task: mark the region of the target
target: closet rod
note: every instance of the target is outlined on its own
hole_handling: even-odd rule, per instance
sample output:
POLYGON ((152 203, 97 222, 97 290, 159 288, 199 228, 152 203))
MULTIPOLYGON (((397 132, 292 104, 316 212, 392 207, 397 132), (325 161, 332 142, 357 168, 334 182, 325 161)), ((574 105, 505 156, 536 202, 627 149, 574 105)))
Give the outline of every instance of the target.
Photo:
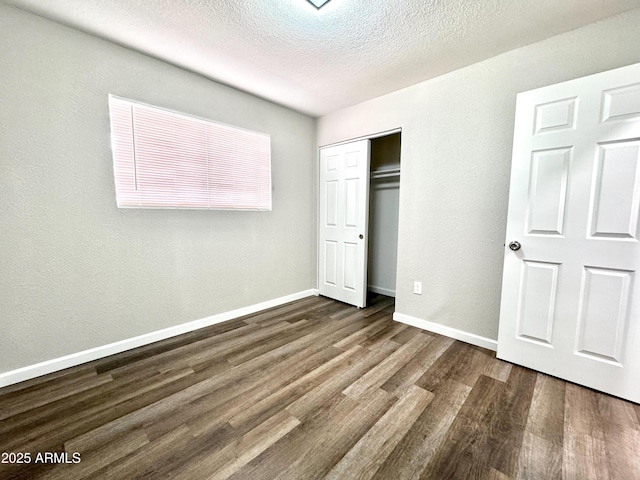
POLYGON ((370 177, 372 180, 386 178, 396 177, 400 177, 400 174, 398 173, 392 173, 388 174, 381 174, 373 175, 370 177))
POLYGON ((395 177, 399 177, 400 175, 400 169, 385 169, 387 170, 372 171, 370 175, 371 180, 372 179, 382 178, 395 177))

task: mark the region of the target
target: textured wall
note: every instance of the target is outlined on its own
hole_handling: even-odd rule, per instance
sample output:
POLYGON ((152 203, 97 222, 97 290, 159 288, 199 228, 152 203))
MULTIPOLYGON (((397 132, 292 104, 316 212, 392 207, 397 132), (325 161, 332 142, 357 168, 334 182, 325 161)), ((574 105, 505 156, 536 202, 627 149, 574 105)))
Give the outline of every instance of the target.
POLYGON ((632 11, 496 57, 437 78, 322 117, 318 124, 318 144, 323 145, 402 126, 402 171, 400 196, 399 245, 396 308, 398 312, 491 338, 497 338, 504 237, 505 231, 516 93, 629 64, 640 62, 640 9, 632 11), (423 296, 412 294, 413 280, 423 281, 423 296))
POLYGON ((314 151, 315 120, 110 43, 6 6, 0 6, 0 234, 0 373, 53 358, 312 288, 315 284, 315 246, 314 151), (272 134, 273 212, 116 209, 110 145, 107 97, 110 93, 272 134))

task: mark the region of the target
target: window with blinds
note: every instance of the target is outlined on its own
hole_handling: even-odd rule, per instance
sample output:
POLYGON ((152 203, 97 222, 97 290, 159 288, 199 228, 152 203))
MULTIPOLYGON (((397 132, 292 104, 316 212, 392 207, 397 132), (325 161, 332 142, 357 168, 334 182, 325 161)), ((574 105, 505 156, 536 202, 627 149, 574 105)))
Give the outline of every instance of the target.
POLYGON ((271 210, 271 167, 270 136, 147 105, 110 95, 109 100, 111 123, 111 135, 117 203, 120 208, 183 208, 208 209, 271 210))

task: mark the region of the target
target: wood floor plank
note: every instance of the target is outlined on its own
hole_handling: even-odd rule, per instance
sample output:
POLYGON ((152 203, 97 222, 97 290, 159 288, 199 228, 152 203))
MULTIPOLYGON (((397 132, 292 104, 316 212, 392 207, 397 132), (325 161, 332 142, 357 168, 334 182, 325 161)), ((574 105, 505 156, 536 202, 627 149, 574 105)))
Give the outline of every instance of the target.
POLYGON ((440 355, 430 368, 416 381, 416 385, 428 391, 435 391, 440 382, 449 378, 463 366, 468 364, 469 357, 473 354, 473 350, 459 341, 455 341, 450 346, 442 355, 440 355))
POLYGON ((114 381, 112 376, 106 375, 98 375, 87 378, 79 378, 75 382, 62 385, 47 391, 45 395, 37 391, 19 397, 12 400, 4 399, 0 402, 0 420, 23 413, 53 402, 94 388, 97 386, 114 381))
POLYGON ((390 340, 399 343, 404 344, 411 340, 415 336, 418 334, 422 334, 433 338, 433 335, 425 334, 424 331, 415 327, 410 327, 406 329, 393 336, 390 340))
POLYGON ((162 369, 163 365, 173 366, 177 364, 187 366, 194 363, 192 355, 199 352, 207 352, 210 357, 223 351, 227 348, 231 349, 244 342, 250 333, 258 331, 259 327, 252 325, 244 325, 243 327, 239 327, 211 337, 197 339, 193 342, 160 352, 156 355, 146 355, 141 358, 136 358, 133 361, 121 363, 114 360, 110 363, 109 373, 114 376, 125 376, 146 367, 154 367, 158 369, 162 369))
MULTIPOLYGON (((597 394, 597 403, 601 421, 606 426, 616 426, 622 428, 626 428, 640 430, 640 423, 635 414, 634 404, 615 397, 603 394, 597 394)), ((563 383, 559 379, 558 382, 563 383)))
POLYGON ((590 390, 571 384, 567 384, 565 392, 565 408, 563 472, 563 478, 567 480, 575 480, 589 478, 594 478, 606 480, 610 479, 607 456, 604 431, 598 412, 598 394, 590 390))
POLYGON ((510 363, 494 358, 489 361, 484 370, 483 374, 490 377, 501 381, 506 382, 510 373, 512 365, 510 363))
MULTIPOLYGON (((276 370, 265 376, 263 380, 257 383, 247 390, 235 396, 229 395, 228 401, 221 404, 217 407, 201 415, 194 421, 188 423, 194 435, 202 435, 212 425, 217 425, 220 421, 228 422, 230 418, 247 409, 264 399, 272 392, 277 391, 292 382, 297 376, 302 376, 328 361, 336 357, 342 352, 337 349, 332 350, 324 349, 306 358, 296 358, 292 361, 283 364, 276 370)), ((204 397, 197 402, 203 404, 209 401, 209 397, 204 397)), ((224 389, 221 393, 225 395, 224 389)))
POLYGON ((540 480, 538 479, 558 480, 562 480, 562 469, 563 453, 562 444, 557 444, 539 436, 525 429, 519 456, 517 473, 515 477, 519 480, 540 480))
POLYGON ((389 319, 382 315, 381 317, 369 325, 357 331, 345 338, 334 344, 337 348, 348 349, 364 341, 368 337, 386 328, 389 324, 389 319))
POLYGON ((394 298, 381 295, 376 295, 368 299, 369 304, 368 304, 367 308, 362 311, 365 317, 371 316, 383 310, 389 311, 389 310, 393 311, 395 302, 394 303, 394 298))
POLYGON ((51 388, 59 388, 66 383, 73 383, 79 378, 88 378, 97 375, 95 366, 93 362, 69 368, 31 379, 18 383, 0 388, 0 401, 12 398, 15 396, 19 397, 24 394, 28 394, 34 391, 46 392, 51 388))
POLYGON ((399 333, 409 328, 409 326, 407 325, 395 322, 390 322, 385 328, 374 334, 370 336, 363 341, 358 343, 365 348, 372 349, 378 348, 377 346, 386 342, 399 333))
POLYGON ((404 397, 397 401, 371 429, 365 434, 329 472, 324 479, 339 480, 350 477, 363 480, 372 478, 394 448, 403 437, 433 398, 433 394, 413 385, 404 397))
MULTIPOLYGON (((34 459, 31 463, 15 464, 8 464, 0 463, 0 478, 3 480, 26 480, 39 479, 49 471, 53 465, 42 462, 36 463, 34 459)), ((49 449, 47 453, 64 454, 63 446, 57 446, 49 449)), ((35 451, 31 458, 36 458, 35 451)))
POLYGON ((565 383, 552 377, 539 373, 536 377, 535 385, 521 447, 516 478, 520 479, 533 480, 541 478, 562 479, 564 423, 565 383))
MULTIPOLYGON (((210 412, 221 404, 223 399, 227 400, 263 383, 265 376, 265 369, 274 368, 287 371, 289 364, 295 365, 325 348, 321 340, 312 345, 314 338, 311 336, 307 336, 283 346, 259 356, 239 366, 231 368, 215 377, 202 382, 176 395, 176 399, 189 404, 188 408, 183 410, 182 415, 188 415, 187 420, 193 416, 200 417, 210 412)), ((170 415, 175 407, 171 406, 169 410, 159 411, 148 411, 144 416, 142 410, 138 416, 138 421, 150 421, 150 418, 159 416, 170 415)), ((328 350, 324 352, 335 356, 341 352, 328 350)))
POLYGON ((483 479, 481 480, 512 480, 512 477, 510 477, 499 471, 493 468, 489 468, 486 472, 485 476, 481 478, 483 479))
MULTIPOLYGON (((422 349, 431 339, 421 334, 416 336, 393 353, 385 360, 347 388, 344 391, 345 395, 355 398, 360 398, 369 393, 372 389, 377 388, 385 382, 416 355, 419 350, 422 349)), ((366 345, 362 344, 365 349, 366 345)))
MULTIPOLYGON (((129 391, 133 385, 136 389, 155 385, 157 381, 174 374, 162 374, 155 369, 146 369, 141 372, 137 372, 125 378, 119 378, 109 382, 103 383, 91 389, 76 393, 67 397, 53 400, 49 403, 36 408, 13 416, 0 422, 0 434, 9 435, 15 431, 20 431, 23 436, 33 428, 39 428, 62 418, 70 420, 84 416, 84 411, 93 407, 100 409, 104 406, 103 401, 105 397, 111 399, 129 391), (76 405, 83 404, 83 409, 79 412, 76 405)), ((110 373, 101 375, 111 378, 114 374, 110 373)), ((46 393, 41 396, 46 397, 46 393)))
POLYGON ((238 349, 233 353, 226 355, 227 361, 233 365, 239 365, 245 362, 293 341, 303 337, 312 331, 313 327, 307 320, 302 320, 292 325, 291 330, 286 333, 259 339, 244 347, 238 349))
POLYGON ((191 382, 179 386, 183 388, 170 389, 164 392, 165 394, 159 398, 152 397, 148 401, 135 405, 139 408, 128 408, 114 407, 120 412, 115 412, 97 423, 93 428, 86 429, 74 435, 70 435, 65 443, 66 448, 78 451, 95 448, 100 445, 111 441, 128 431, 139 429, 159 418, 172 418, 192 400, 207 394, 217 384, 215 376, 207 377, 206 371, 191 382), (206 377, 198 382, 202 377, 206 377))
POLYGON ((147 466, 139 475, 139 479, 158 480, 172 480, 180 473, 197 467, 203 459, 208 457, 221 450, 233 442, 238 438, 237 432, 228 424, 222 424, 221 426, 212 428, 204 435, 197 437, 188 438, 184 445, 180 448, 170 448, 162 458, 158 458, 156 462, 147 466))
POLYGON ((89 474, 88 476, 78 478, 88 478, 104 480, 112 480, 133 479, 141 477, 145 471, 161 460, 168 451, 181 448, 188 443, 191 437, 187 428, 183 426, 160 438, 137 449, 124 457, 113 462, 89 474))
POLYGON ((441 383, 440 389, 407 433, 386 459, 373 477, 377 480, 386 480, 391 478, 399 480, 419 478, 420 474, 425 470, 446 439, 450 428, 472 388, 450 379, 441 383))
MULTIPOLYGON (((271 360, 267 355, 258 363, 258 359, 233 368, 215 378, 203 382, 169 397, 165 401, 141 410, 137 415, 133 415, 130 420, 123 418, 115 422, 118 428, 139 428, 144 426, 152 437, 175 428, 181 423, 187 423, 195 436, 205 435, 207 430, 218 428, 239 410, 249 407, 254 402, 258 402, 270 393, 269 389, 285 384, 297 375, 302 374, 340 354, 338 349, 319 349, 314 352, 304 351, 271 364, 271 360), (133 425, 126 422, 135 422, 133 425)), ((93 433, 101 435, 110 435, 115 430, 114 426, 106 426, 93 433)))
POLYGON ((330 378, 285 408, 298 418, 302 420, 308 415, 313 412, 334 396, 352 384, 373 368, 391 355, 400 345, 389 342, 376 351, 370 353, 360 362, 345 370, 340 371, 330 378))
POLYGON ((419 352, 385 382, 381 386, 381 388, 397 396, 403 395, 406 390, 418 380, 453 343, 453 339, 444 336, 432 337, 425 337, 425 344, 419 352))
POLYGON ((607 460, 607 469, 611 480, 640 479, 640 431, 633 428, 627 428, 614 425, 607 425, 605 429, 605 434, 604 441, 607 460))
MULTIPOLYGON (((93 425, 101 424, 107 420, 121 416, 123 411, 128 412, 137 410, 141 405, 146 405, 166 396, 171 386, 179 390, 182 386, 191 382, 191 373, 188 369, 168 375, 159 375, 155 382, 142 384, 141 388, 134 387, 110 398, 95 399, 89 403, 88 407, 76 411, 65 416, 57 416, 42 424, 37 423, 26 432, 21 432, 20 437, 14 438, 26 451, 45 450, 49 447, 63 443, 66 438, 72 437, 90 430, 93 425)), ((17 445, 11 442, 11 438, 7 436, 0 439, 1 448, 7 451, 15 449, 17 445)))
POLYGON ((325 297, 317 296, 304 299, 284 305, 265 310, 265 311, 247 315, 238 319, 246 323, 258 323, 273 318, 281 318, 287 314, 294 312, 297 314, 302 314, 306 311, 329 305, 333 303, 331 300, 325 297))
POLYGON ((371 294, 369 307, 360 309, 322 297, 310 297, 205 328, 5 388, 0 389, 0 451, 67 454, 81 453, 81 464, 39 463, 12 465, 0 463, 0 480, 148 479, 201 478, 263 479, 370 478, 378 480, 429 479, 538 480, 640 479, 640 406, 498 360, 491 351, 393 321, 394 299, 371 294))
POLYGON ((453 378, 462 383, 473 387, 479 376, 483 374, 487 367, 494 358, 494 354, 483 349, 476 348, 472 350, 470 355, 464 357, 464 361, 459 364, 455 370, 451 374, 453 378))
POLYGON ((563 446, 565 414, 565 382, 550 376, 539 373, 536 378, 536 382, 533 395, 527 423, 526 430, 543 439, 555 445, 563 446))
POLYGON ((482 478, 491 466, 491 452, 487 449, 490 437, 490 424, 498 409, 505 387, 503 383, 486 376, 481 376, 474 387, 455 419, 443 444, 420 477, 423 480, 429 479, 434 480, 465 478, 482 478))
POLYGON ((563 479, 570 480, 575 480, 589 478, 609 480, 610 479, 606 456, 606 447, 603 441, 591 436, 582 434, 576 435, 570 433, 565 436, 563 462, 563 479))
POLYGON ((265 450, 271 445, 299 425, 299 421, 284 409, 272 417, 240 437, 235 441, 211 455, 200 460, 196 466, 187 469, 173 477, 176 480, 196 480, 201 479, 218 480, 227 478, 265 450))
POLYGON ((368 393, 366 397, 362 398, 358 405, 347 418, 339 422, 332 419, 328 421, 323 436, 315 440, 313 446, 300 455, 277 475, 274 480, 293 480, 317 478, 322 478, 380 418, 393 404, 398 399, 379 389, 377 389, 368 393))
POLYGON ((603 428, 605 448, 608 461, 608 470, 611 479, 640 478, 640 425, 637 421, 633 404, 614 397, 602 394, 597 394, 598 409, 601 423, 603 428))
POLYGON ((236 428, 260 418, 276 409, 281 409, 286 407, 328 379, 340 369, 348 368, 368 354, 367 350, 357 345, 356 346, 339 355, 291 383, 273 393, 267 397, 243 410, 229 419, 229 423, 236 428))
POLYGON ((266 327, 262 327, 255 331, 246 335, 212 346, 206 348, 193 353, 189 357, 189 366, 194 367, 200 364, 208 362, 212 359, 223 357, 227 358, 235 353, 246 350, 250 346, 256 346, 260 343, 275 338, 281 335, 301 330, 308 326, 308 322, 299 322, 295 324, 291 324, 286 322, 280 322, 266 327))
POLYGON ((342 311, 346 309, 341 308, 324 299, 323 301, 316 300, 315 304, 309 305, 303 308, 292 309, 285 313, 280 313, 276 315, 272 315, 258 321, 251 319, 247 320, 247 323, 255 323, 262 327, 268 326, 279 322, 296 323, 304 319, 314 318, 320 316, 324 316, 324 312, 326 312, 327 308, 331 308, 331 311, 342 311))
POLYGON ((273 480, 286 468, 295 462, 309 451, 315 449, 319 441, 327 437, 339 425, 347 421, 359 405, 357 401, 338 393, 330 398, 307 416, 298 427, 285 436, 271 447, 235 473, 229 479, 236 480, 250 479, 255 480, 273 480))
POLYGON ((65 480, 72 476, 79 478, 87 477, 95 472, 104 468, 131 454, 141 448, 150 443, 147 435, 139 431, 133 431, 122 436, 115 441, 107 444, 96 450, 90 451, 78 452, 74 450, 64 449, 70 453, 81 453, 81 461, 77 464, 57 464, 40 477, 44 480, 65 480))
MULTIPOLYGON (((239 320, 231 320, 200 329, 134 349, 104 358, 93 362, 98 373, 110 372, 115 369, 128 365, 130 366, 149 358, 153 358, 154 363, 161 359, 163 354, 170 355, 169 352, 185 347, 193 349, 201 341, 210 341, 221 342, 228 338, 241 335, 246 331, 254 328, 239 320)), ((184 348, 181 352, 185 352, 184 348)))
POLYGON ((522 443, 527 422, 537 376, 536 372, 514 365, 505 385, 497 407, 489 424, 489 432, 490 438, 488 447, 486 451, 490 459, 490 466, 512 477, 517 474, 519 453, 522 443))

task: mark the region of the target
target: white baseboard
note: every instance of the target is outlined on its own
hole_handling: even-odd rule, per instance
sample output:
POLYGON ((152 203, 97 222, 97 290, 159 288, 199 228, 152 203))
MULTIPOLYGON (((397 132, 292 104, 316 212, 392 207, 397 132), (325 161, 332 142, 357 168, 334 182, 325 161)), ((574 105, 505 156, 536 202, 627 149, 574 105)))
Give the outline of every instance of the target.
POLYGON ((497 341, 440 324, 396 312, 393 315, 393 320, 403 323, 425 330, 436 333, 474 345, 482 347, 490 350, 497 351, 497 341))
POLYGON ((388 289, 386 288, 369 285, 367 286, 368 290, 374 293, 396 298, 396 291, 394 290, 388 289))
POLYGON ((282 297, 200 319, 109 344, 10 371, 0 374, 0 388, 68 368, 162 340, 209 326, 271 308, 314 295, 318 295, 318 289, 310 289, 282 297))

